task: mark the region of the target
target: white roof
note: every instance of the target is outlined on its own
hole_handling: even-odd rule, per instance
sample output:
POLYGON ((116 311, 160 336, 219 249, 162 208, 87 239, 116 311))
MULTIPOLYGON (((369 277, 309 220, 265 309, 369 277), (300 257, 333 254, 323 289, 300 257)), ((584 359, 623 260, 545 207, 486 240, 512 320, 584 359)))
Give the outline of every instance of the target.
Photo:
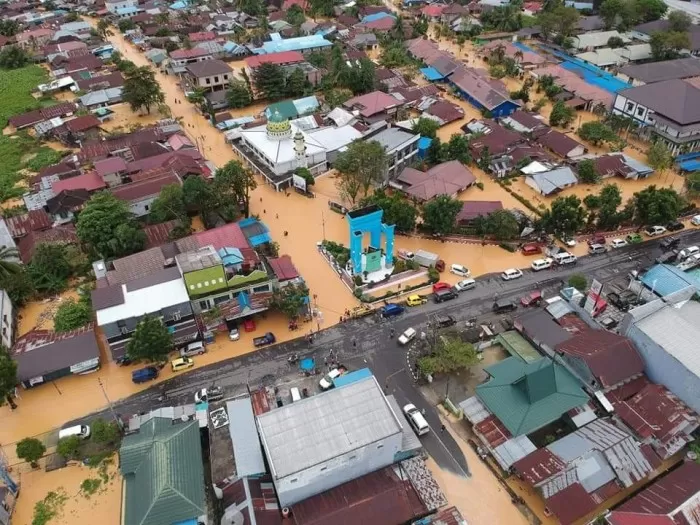
POLYGON ((624 64, 627 62, 627 58, 625 58, 619 53, 617 49, 606 48, 599 48, 594 51, 587 52, 576 54, 575 57, 597 66, 604 66, 624 64))
POLYGON ((334 122, 338 126, 343 126, 347 124, 352 121, 355 117, 352 113, 340 107, 335 107, 326 117, 334 122))
POLYGON ((388 403, 375 378, 371 376, 339 388, 298 401, 258 416, 258 424, 263 445, 266 451, 273 476, 277 479, 283 478, 402 432, 402 426, 388 403))
POLYGON ((619 37, 626 43, 630 42, 629 38, 615 30, 607 31, 584 33, 573 38, 574 47, 578 49, 582 49, 590 47, 604 47, 611 37, 619 37))
POLYGON ((260 475, 266 471, 261 447, 257 432, 253 410, 250 397, 244 397, 226 403, 229 420, 229 431, 232 443, 237 476, 242 477, 260 475))
POLYGON ((309 132, 308 136, 319 143, 327 151, 334 151, 342 148, 348 145, 352 142, 362 137, 362 133, 351 126, 344 126, 339 128, 329 127, 309 132))
POLYGON ((616 53, 630 61, 646 60, 652 57, 651 46, 647 43, 643 43, 639 44, 629 45, 623 48, 613 49, 616 53))
MULTIPOLYGON (((244 140, 251 144, 269 160, 272 164, 279 164, 295 160, 294 142, 292 138, 280 140, 273 140, 268 137, 266 125, 261 126, 239 131, 244 140)), ((300 130, 305 139, 306 151, 306 156, 311 156, 325 151, 323 145, 316 140, 311 138, 309 134, 291 124, 292 131, 291 136, 300 130)))
POLYGON ((552 169, 552 165, 548 163, 546 164, 542 163, 538 161, 534 161, 527 165, 523 167, 520 171, 525 174, 529 174, 540 173, 548 171, 552 169))
POLYGON ((138 289, 129 292, 126 284, 121 285, 124 300, 122 304, 96 311, 98 327, 121 320, 157 312, 166 307, 189 302, 189 298, 186 287, 182 278, 178 278, 170 281, 138 289))

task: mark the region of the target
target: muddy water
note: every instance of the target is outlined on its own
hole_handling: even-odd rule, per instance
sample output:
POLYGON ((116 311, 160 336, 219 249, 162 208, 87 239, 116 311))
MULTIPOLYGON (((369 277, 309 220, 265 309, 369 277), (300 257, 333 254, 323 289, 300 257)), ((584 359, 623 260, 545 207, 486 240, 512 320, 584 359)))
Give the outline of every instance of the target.
POLYGON ((49 492, 62 492, 66 497, 64 502, 60 507, 61 513, 50 521, 50 525, 73 525, 77 523, 91 523, 103 525, 116 525, 120 524, 122 490, 121 477, 116 468, 116 456, 107 472, 109 479, 106 484, 102 482, 94 494, 88 495, 81 493, 80 486, 85 479, 100 479, 97 469, 79 465, 71 466, 50 472, 38 470, 22 474, 20 479, 21 493, 14 511, 12 522, 18 525, 28 525, 32 523, 35 504, 44 499, 49 492))

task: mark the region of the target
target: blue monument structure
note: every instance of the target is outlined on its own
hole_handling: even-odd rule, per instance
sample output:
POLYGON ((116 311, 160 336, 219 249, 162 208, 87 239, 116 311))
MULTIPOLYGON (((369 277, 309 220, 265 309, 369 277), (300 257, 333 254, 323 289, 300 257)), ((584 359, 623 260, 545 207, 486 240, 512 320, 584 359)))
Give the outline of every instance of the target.
POLYGON ((393 267, 394 225, 387 225, 382 222, 383 210, 376 205, 372 205, 358 210, 349 211, 346 215, 350 230, 350 254, 353 270, 356 275, 362 275, 364 271, 369 274, 376 272, 385 272, 393 267), (363 252, 363 238, 366 233, 370 233, 370 243, 367 250, 363 252), (381 246, 382 234, 384 234, 386 246, 383 252, 381 246))

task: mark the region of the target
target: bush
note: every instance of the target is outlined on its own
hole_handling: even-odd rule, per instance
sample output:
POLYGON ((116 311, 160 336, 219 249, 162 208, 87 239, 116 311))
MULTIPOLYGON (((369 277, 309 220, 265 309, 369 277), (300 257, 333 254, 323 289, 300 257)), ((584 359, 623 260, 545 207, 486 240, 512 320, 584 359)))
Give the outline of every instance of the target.
POLYGON ((103 419, 97 419, 91 423, 92 436, 92 440, 100 444, 110 444, 115 443, 118 439, 120 434, 119 429, 114 422, 106 421, 103 419))
POLYGON ((82 443, 82 439, 78 436, 73 435, 59 440, 57 447, 57 453, 68 460, 73 459, 79 459, 80 455, 80 450, 82 443))
POLYGON ((46 451, 45 445, 39 440, 35 438, 28 437, 23 439, 16 444, 16 453, 17 457, 26 461, 34 468, 38 466, 37 461, 43 456, 46 451))
POLYGON ((517 252, 517 247, 511 244, 507 243, 499 243, 499 247, 513 254, 516 250, 517 252))
POLYGON ((356 288, 353 293, 355 297, 359 299, 363 297, 363 292, 360 288, 356 288))
POLYGON ((434 283, 440 280, 440 275, 438 271, 434 267, 430 267, 428 270, 428 279, 430 283, 434 283))
POLYGON ((356 274, 353 279, 355 285, 358 286, 362 286, 363 284, 363 280, 361 275, 356 274))
POLYGON ((568 284, 569 286, 573 287, 582 292, 586 291, 587 285, 587 280, 584 274, 575 274, 569 277, 568 284))
POLYGON ((65 332, 79 328, 89 323, 92 318, 92 309, 90 305, 84 302, 77 302, 73 299, 69 299, 62 303, 57 310, 54 319, 54 328, 56 332, 65 332))
POLYGON ((475 185, 477 188, 483 191, 484 190, 484 186, 483 182, 477 182, 475 185))

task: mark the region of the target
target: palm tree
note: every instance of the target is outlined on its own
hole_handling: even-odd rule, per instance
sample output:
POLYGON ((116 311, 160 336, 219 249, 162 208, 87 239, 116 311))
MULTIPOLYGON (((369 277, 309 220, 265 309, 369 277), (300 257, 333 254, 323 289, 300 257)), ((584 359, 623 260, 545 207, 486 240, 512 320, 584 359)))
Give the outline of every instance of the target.
POLYGON ((110 29, 110 22, 106 19, 101 19, 97 25, 97 32, 99 36, 102 40, 106 40, 108 37, 114 35, 110 29))
POLYGON ((519 65, 523 59, 524 56, 522 50, 518 49, 514 54, 514 59, 515 59, 517 64, 519 65))
POLYGON ((22 270, 18 260, 19 255, 17 249, 4 246, 0 246, 0 278, 7 278, 17 274, 22 270))

